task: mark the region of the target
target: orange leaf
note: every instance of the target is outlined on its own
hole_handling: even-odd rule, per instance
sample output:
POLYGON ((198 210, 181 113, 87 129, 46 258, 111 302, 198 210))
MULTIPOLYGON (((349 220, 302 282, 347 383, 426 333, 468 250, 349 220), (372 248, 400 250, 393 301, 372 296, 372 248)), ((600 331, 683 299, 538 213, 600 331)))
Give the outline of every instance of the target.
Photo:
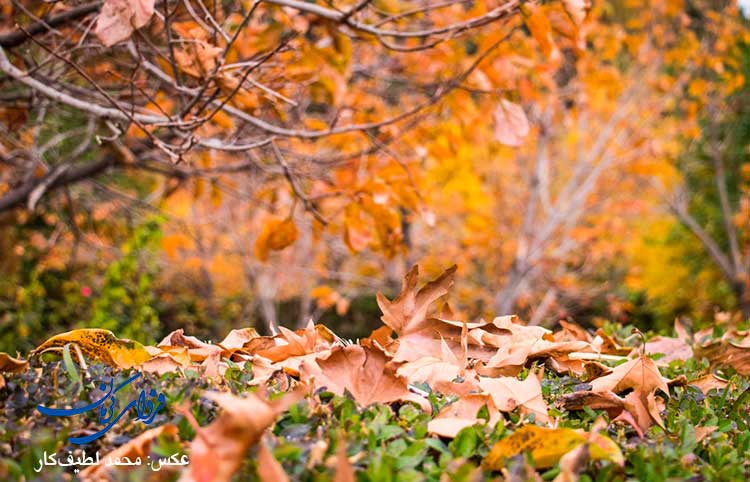
POLYGON ((266 261, 268 258, 269 251, 279 251, 284 249, 294 243, 297 239, 299 235, 299 231, 291 218, 283 220, 272 218, 265 223, 255 242, 254 250, 256 257, 262 261, 266 261))

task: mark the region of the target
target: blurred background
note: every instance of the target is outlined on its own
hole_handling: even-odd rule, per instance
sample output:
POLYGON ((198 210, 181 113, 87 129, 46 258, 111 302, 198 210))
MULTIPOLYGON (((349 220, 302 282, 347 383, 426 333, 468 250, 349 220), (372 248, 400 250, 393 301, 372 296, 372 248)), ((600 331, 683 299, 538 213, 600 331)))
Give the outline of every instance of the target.
MULTIPOLYGON (((211 141, 168 159, 158 141, 161 130, 114 125, 52 100, 9 75, 0 76, 0 351, 25 351, 51 334, 77 327, 99 327, 148 343, 177 328, 206 339, 219 340, 232 328, 253 326, 265 333, 279 325, 296 328, 313 318, 348 339, 363 336, 380 324, 375 292, 393 296, 411 264, 428 278, 457 263, 459 274, 449 302, 464 319, 516 313, 530 323, 552 326, 563 318, 593 327, 609 321, 666 331, 679 316, 698 326, 729 318, 750 319, 750 27, 747 2, 670 0, 661 2, 620 1, 540 2, 512 17, 430 45, 423 38, 389 45, 385 40, 359 36, 283 6, 263 3, 248 22, 229 5, 212 15, 221 25, 244 26, 239 41, 223 52, 235 65, 273 51, 279 54, 252 75, 256 84, 228 105, 295 129, 330 129, 339 123, 373 123, 427 103, 397 122, 312 138, 282 132, 269 141, 223 110, 194 132, 211 141), (250 148, 224 148, 216 141, 262 143, 250 148), (101 167, 73 177, 75 168, 101 167)), ((81 70, 119 96, 154 112, 180 111, 180 97, 153 72, 173 74, 167 61, 133 64, 133 49, 160 49, 163 16, 108 53, 87 34, 85 18, 65 32, 21 45, 0 42, 12 64, 65 89, 93 102, 101 93, 82 80, 81 70), (70 64, 49 52, 70 51, 70 64)), ((431 2, 377 1, 357 15, 391 22, 442 25, 482 15, 503 2, 453 1, 410 19, 408 13, 431 2)), ((0 33, 32 22, 51 8, 42 2, 1 1, 0 33)), ((206 26, 177 9, 171 31, 200 45, 228 45, 220 36, 195 31, 212 28, 197 2, 192 2, 206 26)), ((172 64, 183 89, 199 89, 206 79, 201 51, 184 48, 172 64)), ((241 2, 241 13, 255 7, 241 2)))

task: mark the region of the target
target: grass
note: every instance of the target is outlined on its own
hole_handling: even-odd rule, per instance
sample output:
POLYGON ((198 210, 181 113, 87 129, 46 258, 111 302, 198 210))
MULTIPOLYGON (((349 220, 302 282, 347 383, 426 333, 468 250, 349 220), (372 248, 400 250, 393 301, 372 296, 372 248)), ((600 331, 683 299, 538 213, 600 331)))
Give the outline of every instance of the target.
MULTIPOLYGON (((332 481, 335 471, 333 460, 337 444, 343 439, 360 481, 469 481, 487 479, 501 474, 482 472, 481 461, 495 443, 529 421, 513 411, 494 427, 480 424, 463 430, 452 440, 428 435, 427 424, 432 417, 410 403, 358 407, 351 398, 321 392, 291 407, 279 418, 266 441, 293 481, 332 481)), ((716 481, 747 480, 750 476, 750 463, 745 455, 750 451, 750 382, 727 371, 721 373, 730 380, 727 389, 712 389, 706 396, 694 386, 672 387, 663 414, 666 431, 654 425, 642 439, 628 425, 610 424, 607 435, 619 445, 627 461, 623 468, 605 461, 590 461, 580 481, 638 480, 643 481, 699 480, 716 481), (699 442, 697 434, 704 427, 718 427, 699 442)), ((56 406, 76 400, 79 395, 86 403, 96 381, 113 375, 125 379, 128 371, 116 373, 107 366, 96 364, 82 370, 65 359, 42 363, 21 374, 5 376, 6 384, 0 391, 3 406, 0 415, 0 480, 48 481, 53 480, 76 480, 69 469, 48 467, 38 474, 34 469, 43 453, 78 453, 79 447, 66 444, 67 436, 84 424, 82 417, 48 418, 35 411, 36 405, 56 406)), ((205 390, 216 388, 193 371, 185 377, 169 374, 163 376, 145 375, 145 385, 167 394, 167 411, 158 415, 152 427, 171 421, 178 426, 180 440, 191 440, 196 432, 176 408, 187 402, 200 425, 208 424, 217 414, 213 405, 200 397, 205 390)), ((569 376, 559 376, 546 370, 542 393, 560 427, 590 429, 595 420, 608 414, 590 409, 577 412, 563 411, 557 403, 561 396, 584 386, 582 381, 569 376)), ((99 450, 104 454, 142 432, 145 427, 139 422, 120 422, 104 437, 85 447, 88 454, 99 450)), ((234 394, 252 391, 250 367, 231 364, 222 382, 234 394)), ((506 469, 514 480, 553 479, 558 473, 558 468, 528 473, 528 460, 521 455, 511 460, 506 469)), ((707 364, 694 360, 672 363, 662 373, 670 378, 685 375, 689 381, 707 372, 707 364)), ((257 480, 254 448, 249 451, 235 480, 257 480)), ((423 385, 435 412, 452 401, 423 385)), ((272 396, 291 381, 287 374, 275 378, 269 389, 272 396)), ((155 452, 171 453, 184 448, 163 443, 155 452)), ((135 471, 116 480, 144 480, 145 474, 135 471)), ((123 396, 132 400, 134 392, 123 391, 123 396)))

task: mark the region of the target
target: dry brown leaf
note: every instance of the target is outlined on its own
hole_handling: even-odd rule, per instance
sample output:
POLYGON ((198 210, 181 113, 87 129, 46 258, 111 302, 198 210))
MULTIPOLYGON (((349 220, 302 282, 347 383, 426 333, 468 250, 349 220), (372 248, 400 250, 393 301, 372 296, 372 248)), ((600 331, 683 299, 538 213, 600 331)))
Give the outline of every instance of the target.
POLYGON ((265 443, 260 443, 257 460, 257 469, 259 478, 261 482, 288 482, 289 478, 281 465, 276 459, 265 443))
POLYGON ((598 353, 621 356, 627 356, 632 352, 632 348, 622 346, 612 337, 607 334, 600 328, 596 333, 596 337, 592 343, 592 345, 598 353))
POLYGON ((351 345, 346 347, 335 347, 326 357, 317 359, 318 372, 310 363, 303 363, 301 371, 308 378, 314 378, 316 388, 324 388, 338 395, 342 395, 346 390, 350 393, 358 404, 364 407, 374 403, 390 403, 398 401, 412 401, 417 403, 428 412, 432 410, 428 401, 408 390, 406 379, 396 373, 394 367, 390 365, 387 356, 380 349, 351 345))
POLYGON ((738 374, 746 376, 750 375, 750 332, 744 331, 731 330, 727 332, 718 340, 711 338, 714 329, 709 329, 695 333, 694 338, 695 343, 694 350, 696 358, 707 358, 712 368, 719 366, 730 366, 734 368, 738 374))
POLYGON ((222 348, 229 351, 241 349, 247 343, 251 340, 259 336, 255 328, 243 328, 241 329, 232 329, 229 333, 219 344, 222 348))
POLYGON ((661 375, 655 362, 646 356, 641 356, 616 367, 608 374, 590 381, 591 391, 579 392, 565 396, 563 400, 564 407, 570 410, 580 409, 585 405, 595 408, 602 408, 607 410, 611 416, 617 415, 617 419, 633 424, 641 434, 654 423, 664 428, 663 422, 660 415, 661 410, 660 401, 656 396, 656 391, 661 390, 665 396, 669 396, 668 380, 661 375), (616 395, 630 390, 633 390, 622 398, 616 395))
POLYGON ((544 423, 549 421, 547 403, 542 399, 541 384, 535 376, 530 375, 523 382, 514 377, 503 377, 495 378, 479 377, 479 386, 492 397, 494 403, 500 411, 509 412, 519 407, 522 414, 527 415, 534 414, 535 420, 544 423))
POLYGON ((339 436, 337 444, 336 459, 336 471, 334 479, 334 482, 356 482, 356 477, 354 468, 348 458, 345 441, 343 436, 339 436))
POLYGON ((415 361, 406 363, 398 368, 397 374, 406 378, 409 383, 417 383, 426 382, 429 386, 433 388, 439 384, 451 382, 460 376, 461 368, 453 363, 445 362, 438 358, 432 357, 424 357, 415 361))
POLYGON ((455 437, 457 433, 465 427, 472 426, 478 423, 485 423, 485 419, 478 419, 476 414, 486 405, 489 413, 489 426, 493 426, 502 419, 499 411, 495 405, 492 398, 488 394, 476 393, 471 393, 463 396, 453 403, 442 408, 436 417, 428 423, 428 432, 439 436, 451 438, 455 437))
POLYGON ((688 382, 689 385, 695 386, 701 390, 706 396, 711 389, 723 389, 728 385, 728 381, 721 378, 713 374, 707 374, 695 380, 688 382))
POLYGON ((122 40, 129 38, 133 31, 146 25, 151 18, 154 12, 154 6, 155 0, 106 0, 103 5, 96 24, 94 32, 104 45, 111 46, 122 40))
POLYGON ((0 372, 19 373, 17 372, 25 371, 28 367, 28 362, 24 360, 12 357, 6 353, 0 351, 0 372))
POLYGON ((716 426, 706 426, 702 427, 695 427, 695 434, 696 440, 699 444, 701 442, 712 433, 716 431, 720 427, 716 426))
POLYGON ((592 391, 597 392, 601 392, 610 391, 614 393, 620 393, 626 390, 632 389, 637 392, 646 393, 653 393, 658 389, 668 396, 669 392, 667 384, 668 380, 661 375, 657 366, 651 358, 642 356, 622 364, 614 368, 610 374, 604 376, 591 381, 592 391))
POLYGON ((264 431, 274 423, 278 415, 303 397, 308 387, 301 384, 297 389, 286 394, 280 399, 269 402, 252 393, 243 398, 228 393, 210 392, 205 397, 212 400, 222 408, 222 413, 208 426, 198 428, 190 449, 190 466, 180 480, 184 482, 229 482, 241 464, 248 449, 259 441, 264 431))
POLYGON ((646 354, 664 354, 664 356, 656 360, 657 365, 667 366, 671 361, 678 360, 684 361, 693 357, 693 350, 686 342, 680 339, 660 336, 657 336, 648 341, 645 345, 644 349, 646 354))
MULTIPOLYGON (((102 461, 109 459, 113 460, 125 457, 134 462, 138 458, 144 461, 150 453, 153 442, 161 436, 176 439, 178 435, 178 430, 176 426, 172 424, 166 424, 162 426, 147 430, 138 436, 130 440, 123 445, 105 455, 102 459, 102 461)), ((124 466, 113 465, 109 466, 103 463, 99 465, 92 465, 81 471, 79 476, 82 481, 89 482, 109 481, 115 479, 114 472, 119 471, 128 470, 128 468, 123 469, 124 466)))
POLYGON ((589 332, 579 325, 575 323, 562 320, 559 321, 562 330, 555 333, 554 337, 558 341, 568 341, 572 340, 585 341, 591 343, 593 339, 589 332))
POLYGON ((166 373, 179 372, 187 366, 177 361, 170 353, 163 353, 165 354, 158 355, 145 362, 140 365, 140 370, 149 373, 155 373, 159 375, 162 375, 166 373))
POLYGON ((381 318, 384 323, 391 328, 400 337, 419 331, 425 327, 428 311, 433 303, 446 294, 452 285, 456 269, 455 265, 444 272, 441 276, 430 282, 416 292, 416 286, 419 272, 417 264, 409 270, 403 281, 402 291, 393 301, 389 301, 382 293, 377 293, 377 302, 383 314, 381 318))

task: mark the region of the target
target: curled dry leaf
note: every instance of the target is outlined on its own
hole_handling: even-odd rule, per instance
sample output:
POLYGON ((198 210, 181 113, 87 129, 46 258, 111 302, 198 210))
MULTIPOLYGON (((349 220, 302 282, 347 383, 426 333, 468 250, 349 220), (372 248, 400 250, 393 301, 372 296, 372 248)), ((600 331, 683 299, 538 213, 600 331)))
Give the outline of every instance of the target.
POLYGON ((472 393, 463 396, 453 403, 443 407, 436 417, 428 423, 428 432, 439 436, 451 438, 455 437, 459 431, 466 427, 474 425, 478 423, 485 423, 485 419, 477 419, 478 412, 484 407, 487 407, 489 414, 489 425, 493 426, 502 419, 499 412, 492 399, 488 394, 472 393))
POLYGON ((155 0, 105 0, 98 18, 94 32, 103 44, 107 46, 111 46, 130 37, 134 30, 145 26, 153 16, 155 0))
POLYGON ((6 372, 15 373, 19 372, 24 371, 28 368, 28 362, 24 360, 18 359, 12 357, 6 353, 0 351, 0 372, 6 372))
POLYGON ((604 376, 591 381, 592 391, 598 392, 609 391, 617 393, 630 389, 641 392, 652 393, 659 389, 668 395, 667 379, 662 376, 653 360, 646 356, 642 356, 635 359, 615 367, 610 374, 604 376))
POLYGON ((307 378, 313 378, 317 389, 324 388, 338 395, 343 395, 347 390, 357 403, 363 407, 375 403, 390 403, 398 401, 408 401, 417 402, 426 412, 431 412, 431 406, 427 400, 409 391, 405 378, 397 374, 386 355, 379 349, 357 345, 351 345, 346 347, 337 347, 332 349, 329 355, 317 358, 317 369, 306 362, 301 365, 301 373, 307 378))
POLYGON ((231 351, 240 349, 251 340, 260 337, 255 328, 243 328, 241 329, 233 329, 227 335, 219 344, 224 350, 231 351))
POLYGON ((30 356, 36 356, 46 352, 55 351, 61 351, 67 343, 74 343, 80 348, 83 354, 93 360, 97 360, 117 368, 132 368, 152 358, 152 356, 141 343, 126 339, 119 339, 110 331, 102 329, 78 329, 51 337, 33 351, 30 356))
POLYGON ((497 106, 493 112, 494 128, 494 135, 496 140, 501 143, 513 147, 517 147, 522 145, 524 139, 528 134, 530 130, 529 123, 525 113, 522 107, 505 99, 501 99, 497 106))
POLYGON ((308 388, 304 385, 300 385, 294 390, 285 394, 280 400, 266 401, 253 393, 244 398, 238 397, 228 393, 211 392, 205 396, 217 403, 223 410, 219 417, 207 426, 198 428, 196 436, 190 446, 190 465, 180 480, 184 482, 229 482, 241 464, 248 449, 260 440, 263 433, 267 428, 273 425, 278 415, 303 397, 308 388))
POLYGON ((355 471, 347 455, 347 449, 344 437, 343 436, 339 436, 337 444, 336 459, 336 470, 334 480, 333 482, 355 482, 356 478, 355 471))
POLYGON ((530 375, 523 382, 514 377, 501 377, 497 378, 479 377, 479 386, 492 397, 493 402, 500 411, 509 412, 519 407, 522 414, 527 415, 534 414, 535 420, 544 423, 549 421, 547 403, 542 399, 541 384, 535 376, 530 375))
POLYGON ((260 443, 257 458, 257 469, 259 478, 261 482, 288 482, 289 478, 281 465, 276 459, 265 443, 260 443))
MULTIPOLYGON (((154 442, 161 437, 167 437, 173 439, 178 439, 178 427, 172 424, 166 424, 155 428, 147 430, 116 449, 106 454, 101 460, 105 460, 109 458, 113 460, 126 457, 133 462, 137 457, 145 461, 151 452, 151 448, 154 442)), ((107 465, 103 464, 87 466, 80 474, 80 479, 85 482, 103 482, 118 479, 114 474, 115 471, 123 471, 131 468, 126 465, 107 465)))
POLYGON ((655 362, 646 356, 642 356, 616 367, 608 374, 595 379, 590 382, 592 390, 578 392, 564 396, 562 403, 566 409, 571 410, 582 409, 585 405, 593 408, 606 409, 610 415, 634 425, 641 434, 654 423, 663 428, 664 425, 660 415, 661 408, 656 395, 657 390, 661 390, 665 396, 669 397, 668 380, 661 375, 655 362), (622 398, 617 395, 627 391, 631 391, 622 398))
POLYGON ((734 368, 739 375, 750 376, 750 332, 744 331, 731 330, 725 333, 720 340, 716 340, 709 337, 712 330, 706 330, 701 332, 695 333, 694 338, 696 345, 694 348, 696 358, 705 358, 709 360, 711 367, 726 366, 730 366, 734 368), (708 337, 708 341, 703 339, 708 337))
POLYGON ((671 361, 678 360, 684 361, 693 357, 693 350, 686 342, 680 339, 660 336, 657 336, 648 341, 645 345, 644 349, 646 354, 663 354, 664 356, 656 360, 657 365, 667 366, 671 361))
POLYGON ((713 389, 723 389, 728 385, 728 381, 717 376, 713 374, 708 374, 692 381, 688 382, 688 385, 692 385, 698 388, 706 395, 713 389))
POLYGON ((174 350, 174 348, 186 348, 191 361, 201 362, 213 354, 222 353, 222 347, 204 342, 193 336, 186 336, 183 329, 180 328, 167 335, 156 347, 161 349, 165 352, 174 353, 180 350, 174 350))
POLYGON ((455 265, 444 272, 441 276, 430 282, 417 291, 416 287, 419 272, 417 264, 409 270, 403 281, 402 291, 393 301, 389 301, 382 293, 377 293, 377 303, 383 313, 381 319, 388 326, 400 337, 419 331, 424 328, 430 306, 441 297, 445 295, 453 284, 456 269, 455 265))

